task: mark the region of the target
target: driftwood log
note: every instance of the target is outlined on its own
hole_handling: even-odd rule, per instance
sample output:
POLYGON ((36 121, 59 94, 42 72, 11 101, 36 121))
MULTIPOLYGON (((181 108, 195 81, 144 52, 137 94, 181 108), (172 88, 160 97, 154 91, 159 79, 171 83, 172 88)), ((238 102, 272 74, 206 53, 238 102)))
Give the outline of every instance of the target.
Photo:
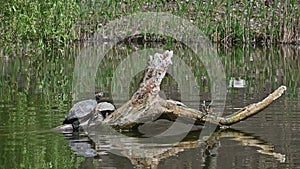
POLYGON ((160 119, 166 119, 174 122, 179 117, 184 122, 192 122, 197 125, 207 122, 221 126, 228 126, 246 119, 256 114, 271 104, 271 103, 282 95, 286 89, 285 85, 280 87, 260 102, 249 105, 230 115, 224 117, 220 117, 216 115, 219 112, 211 112, 196 110, 186 106, 180 102, 172 100, 165 100, 159 96, 160 85, 167 71, 168 67, 172 62, 171 60, 173 55, 173 51, 166 51, 162 54, 157 53, 153 56, 150 56, 145 72, 144 77, 139 89, 134 93, 131 99, 105 119, 103 122, 118 129, 133 129, 143 124, 148 121, 152 121, 160 119))

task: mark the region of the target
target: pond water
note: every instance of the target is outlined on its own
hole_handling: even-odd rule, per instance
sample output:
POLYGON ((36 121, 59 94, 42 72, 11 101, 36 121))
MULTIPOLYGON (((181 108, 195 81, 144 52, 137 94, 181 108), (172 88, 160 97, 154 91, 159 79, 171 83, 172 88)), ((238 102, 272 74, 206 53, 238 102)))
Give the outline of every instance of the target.
MULTIPOLYGON (((165 121, 158 121, 154 129, 151 124, 140 129, 149 134, 142 135, 132 132, 103 134, 104 127, 96 128, 93 133, 58 133, 51 130, 62 123, 66 114, 72 106, 74 99, 74 86, 73 73, 77 55, 83 48, 77 46, 69 50, 49 52, 38 57, 16 58, 10 59, 0 56, 0 79, 0 168, 129 168, 202 168, 300 168, 300 61, 299 57, 300 49, 292 47, 248 48, 239 47, 231 48, 214 47, 223 66, 226 77, 226 94, 224 115, 232 113, 242 107, 260 100, 281 85, 286 85, 288 89, 284 95, 263 111, 252 117, 234 125, 230 129, 218 130, 214 131, 209 138, 200 138, 201 128, 195 128, 182 140, 174 146, 169 144, 161 144, 154 142, 146 143, 141 141, 141 137, 149 137, 156 132, 161 132, 172 123, 165 121)), ((120 107, 137 88, 142 76, 142 71, 133 68, 131 79, 125 79, 117 67, 136 50, 159 46, 146 45, 136 46, 122 44, 111 49, 99 65, 94 84, 95 88, 88 94, 84 95, 79 99, 91 97, 94 91, 104 91, 103 100, 109 101, 120 107), (120 88, 120 84, 127 84, 126 88, 120 88)), ((188 74, 184 86, 193 86, 187 90, 183 89, 182 84, 169 74, 162 82, 162 97, 183 101, 187 105, 195 108, 204 101, 210 102, 212 89, 209 74, 201 59, 194 56, 192 52, 182 46, 174 45, 163 47, 173 49, 175 54, 190 67, 193 74, 191 78, 188 74)), ((132 63, 141 64, 133 59, 132 63)))

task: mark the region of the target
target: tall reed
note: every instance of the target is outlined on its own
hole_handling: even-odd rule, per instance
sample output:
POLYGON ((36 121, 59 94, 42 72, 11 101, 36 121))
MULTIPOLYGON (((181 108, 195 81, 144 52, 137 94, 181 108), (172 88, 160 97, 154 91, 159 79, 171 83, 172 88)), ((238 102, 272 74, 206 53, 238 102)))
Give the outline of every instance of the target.
POLYGON ((139 12, 168 12, 186 19, 196 25, 214 42, 221 43, 226 45, 247 44, 295 43, 300 44, 300 22, 299 18, 300 14, 299 2, 295 0, 284 1, 280 0, 252 1, 228 0, 217 1, 209 0, 202 1, 192 0, 157 1, 143 0, 130 1, 126 0, 121 1, 113 0, 60 0, 52 1, 48 0, 44 1, 40 0, 36 1, 32 0, 17 0, 13 1, 1 1, 0 4, 0 44, 5 53, 9 53, 10 56, 23 54, 29 51, 42 50, 46 48, 58 47, 64 50, 64 45, 86 39, 94 33, 98 31, 102 26, 117 18, 126 15, 139 12))

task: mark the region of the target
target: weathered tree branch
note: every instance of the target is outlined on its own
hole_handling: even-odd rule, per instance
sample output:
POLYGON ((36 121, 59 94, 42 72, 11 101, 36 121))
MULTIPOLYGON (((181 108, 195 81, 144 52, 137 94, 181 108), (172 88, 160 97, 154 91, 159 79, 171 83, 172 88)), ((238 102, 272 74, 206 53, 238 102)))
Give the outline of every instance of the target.
POLYGON ((133 95, 131 99, 131 101, 132 105, 141 104, 150 96, 153 95, 158 95, 160 88, 161 81, 162 81, 167 71, 168 67, 172 63, 171 59, 173 55, 173 51, 167 51, 162 55, 157 53, 153 56, 150 56, 150 59, 149 59, 147 68, 145 72, 143 81, 140 85, 140 87, 133 95))
POLYGON ((160 90, 160 84, 166 73, 169 65, 172 63, 171 59, 173 55, 173 51, 167 51, 162 54, 157 53, 153 56, 150 57, 145 73, 144 77, 139 89, 135 92, 130 100, 105 119, 104 122, 116 128, 125 129, 131 129, 139 126, 148 121, 153 121, 159 119, 165 119, 175 121, 178 117, 184 122, 190 122, 196 124, 203 124, 204 122, 208 122, 216 124, 220 126, 228 126, 248 118, 256 114, 268 106, 283 94, 286 89, 286 86, 281 86, 266 98, 260 102, 249 105, 234 113, 224 117, 219 117, 215 115, 217 113, 208 113, 186 107, 185 105, 179 102, 171 100, 163 100, 158 94, 160 90))
MULTIPOLYGON (((173 114, 177 117, 185 117, 196 121, 196 124, 202 123, 207 121, 222 126, 222 125, 226 125, 228 126, 246 119, 256 114, 267 107, 274 101, 282 95, 286 89, 285 85, 280 87, 263 100, 257 103, 251 104, 232 114, 224 117, 216 117, 214 114, 216 113, 209 113, 207 114, 197 110, 185 107, 179 106, 178 106, 171 101, 171 102, 167 100, 166 102, 166 106, 164 106, 168 108, 167 114, 173 114)), ((173 119, 168 119, 171 120, 173 119)))
POLYGON ((236 112, 231 115, 221 118, 219 118, 219 123, 223 125, 230 125, 238 122, 248 118, 256 114, 267 107, 274 101, 280 97, 285 91, 286 90, 286 86, 280 86, 279 88, 272 93, 267 97, 261 101, 260 102, 249 105, 236 112))

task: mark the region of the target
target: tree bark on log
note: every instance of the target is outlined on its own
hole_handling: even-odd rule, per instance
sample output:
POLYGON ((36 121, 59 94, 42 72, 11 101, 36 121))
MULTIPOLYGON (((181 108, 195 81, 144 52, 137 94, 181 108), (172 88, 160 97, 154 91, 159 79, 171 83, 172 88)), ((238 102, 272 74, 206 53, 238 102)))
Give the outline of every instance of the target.
POLYGON ((150 56, 147 67, 145 71, 144 77, 139 89, 135 92, 130 100, 111 114, 102 122, 118 129, 133 129, 143 124, 148 121, 154 121, 158 119, 166 119, 174 122, 178 118, 180 118, 182 122, 193 122, 197 125, 208 122, 222 126, 228 126, 246 119, 256 114, 270 105, 274 101, 282 95, 286 89, 285 85, 280 87, 263 100, 257 103, 251 104, 232 114, 224 117, 219 117, 213 112, 209 112, 192 109, 177 101, 164 99, 159 96, 160 85, 167 71, 168 67, 172 63, 171 59, 173 55, 173 51, 166 51, 162 54, 157 53, 153 56, 150 56))

